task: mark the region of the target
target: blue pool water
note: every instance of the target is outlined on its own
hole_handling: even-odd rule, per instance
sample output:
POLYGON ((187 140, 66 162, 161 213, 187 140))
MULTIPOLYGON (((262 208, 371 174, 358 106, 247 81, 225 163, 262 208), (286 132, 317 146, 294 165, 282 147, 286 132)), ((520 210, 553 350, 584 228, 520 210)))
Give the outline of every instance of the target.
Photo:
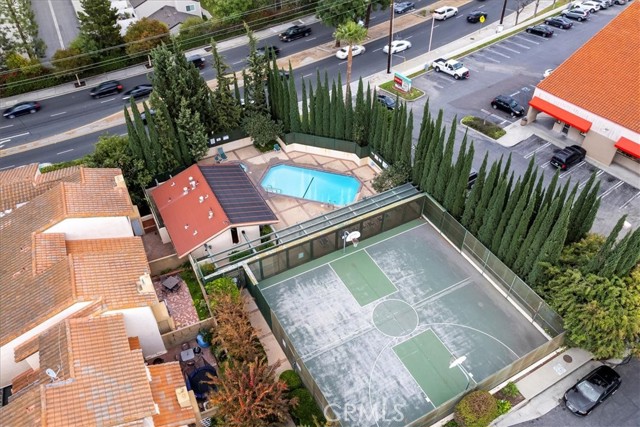
POLYGON ((345 205, 353 202, 360 187, 360 182, 353 177, 287 165, 279 165, 269 169, 261 183, 265 191, 335 205, 345 205))

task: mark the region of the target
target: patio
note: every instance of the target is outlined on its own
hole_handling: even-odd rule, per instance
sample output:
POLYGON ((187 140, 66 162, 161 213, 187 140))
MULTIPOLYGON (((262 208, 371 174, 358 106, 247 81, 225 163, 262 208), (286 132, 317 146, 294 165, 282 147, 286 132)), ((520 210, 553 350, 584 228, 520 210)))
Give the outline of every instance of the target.
POLYGON ((170 316, 174 319, 176 330, 199 322, 199 318, 193 303, 193 300, 186 283, 179 277, 179 273, 163 276, 157 276, 153 278, 154 287, 160 301, 164 301, 167 306, 170 316), (178 279, 178 282, 172 290, 168 289, 162 282, 174 277, 178 279))

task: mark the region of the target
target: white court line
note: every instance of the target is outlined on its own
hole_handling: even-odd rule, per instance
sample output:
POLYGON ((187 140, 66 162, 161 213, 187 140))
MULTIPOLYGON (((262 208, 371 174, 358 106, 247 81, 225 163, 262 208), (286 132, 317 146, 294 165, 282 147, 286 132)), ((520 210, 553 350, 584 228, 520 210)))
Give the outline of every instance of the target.
POLYGON ((600 197, 602 199, 607 196, 615 190, 624 184, 624 182, 622 181, 620 181, 617 183, 602 194, 600 197))
POLYGON ((546 143, 534 150, 528 153, 523 157, 526 159, 527 159, 531 157, 537 153, 539 151, 547 147, 552 144, 549 142, 546 143))
POLYGON ((12 124, 10 125, 8 125, 0 127, 0 129, 3 129, 15 126, 12 124))
POLYGON ((59 113, 51 114, 50 117, 53 117, 61 115, 66 114, 66 112, 61 112, 59 113))
POLYGON ((492 52, 492 53, 497 54, 504 57, 508 59, 511 59, 511 57, 507 55, 497 51, 496 48, 498 47, 497 45, 492 48, 492 47, 487 48, 492 52))
POLYGON ((453 289, 454 287, 458 287, 465 284, 470 282, 471 278, 471 276, 468 277, 450 286, 435 293, 419 301, 412 305, 412 307, 414 306, 418 306, 430 300, 435 300, 442 295, 453 289))
MULTIPOLYGON (((399 290, 395 284, 388 276, 367 250, 367 248, 364 248, 363 250, 385 276, 389 282, 393 285, 396 290, 397 293, 399 290)), ((384 296, 377 298, 379 299, 395 293, 396 292, 391 292, 391 293, 384 296)))
POLYGON ((639 193, 637 193, 629 199, 622 205, 617 209, 621 210, 623 209, 628 205, 632 202, 632 201, 640 196, 640 191, 637 192, 639 193))
POLYGON ((66 153, 73 151, 73 149, 68 149, 70 150, 66 150, 58 153, 56 154, 58 155, 66 153))

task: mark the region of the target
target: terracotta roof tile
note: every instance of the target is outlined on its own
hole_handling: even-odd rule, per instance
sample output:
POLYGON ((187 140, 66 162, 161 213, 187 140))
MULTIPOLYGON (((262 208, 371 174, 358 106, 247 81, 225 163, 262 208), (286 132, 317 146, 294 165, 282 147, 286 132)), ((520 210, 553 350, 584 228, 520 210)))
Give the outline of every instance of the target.
POLYGON ((31 387, 21 392, 11 396, 9 404, 0 408, 0 418, 3 427, 14 427, 37 426, 42 425, 42 417, 41 396, 39 387, 31 387))
POLYGON ((13 378, 11 385, 11 389, 12 393, 17 393, 35 383, 39 381, 40 377, 40 370, 35 371, 32 369, 28 369, 30 370, 25 371, 19 375, 13 378))
POLYGON ((640 119, 638 115, 640 107, 640 3, 632 2, 615 18, 580 48, 538 85, 538 88, 566 101, 636 132, 640 132, 640 119))
POLYGON ((179 405, 176 393, 176 388, 185 387, 185 381, 178 362, 171 362, 158 365, 152 365, 148 366, 152 378, 151 385, 151 389, 155 403, 159 406, 159 414, 153 416, 154 425, 157 427, 175 427, 195 423, 196 420, 193 407, 183 408, 179 405))
POLYGON ((34 240, 35 264, 35 274, 40 274, 50 268, 51 266, 67 257, 64 233, 38 233, 33 236, 34 240))

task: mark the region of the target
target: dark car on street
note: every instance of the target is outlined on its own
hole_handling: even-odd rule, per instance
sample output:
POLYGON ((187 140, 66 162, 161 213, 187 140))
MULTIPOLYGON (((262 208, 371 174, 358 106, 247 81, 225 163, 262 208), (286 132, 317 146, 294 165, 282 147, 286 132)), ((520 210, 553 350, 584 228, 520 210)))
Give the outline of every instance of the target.
POLYGON ((525 111, 524 107, 518 104, 512 97, 504 95, 499 95, 492 100, 491 105, 493 109, 499 109, 508 113, 513 117, 520 117, 524 115, 525 111))
POLYGON ((471 23, 475 23, 480 22, 480 18, 482 17, 486 19, 488 15, 487 14, 487 13, 482 11, 476 10, 467 15, 467 21, 471 23))
POLYGON ((127 100, 131 98, 138 99, 147 96, 152 92, 153 88, 151 84, 145 84, 136 86, 123 94, 123 100, 127 100))
POLYGON ((295 25, 290 27, 282 33, 279 34, 279 38, 281 41, 288 42, 300 38, 310 36, 312 29, 306 26, 301 26, 295 25))
POLYGON ((90 94, 93 98, 98 98, 120 92, 123 90, 123 86, 120 82, 115 80, 110 80, 112 81, 107 81, 102 83, 95 88, 91 89, 90 94))
POLYGON ((563 29, 568 29, 572 28, 573 24, 573 23, 566 18, 561 16, 553 16, 555 17, 550 17, 546 19, 545 19, 544 23, 547 25, 552 26, 563 29))
POLYGON ((545 25, 537 25, 529 27, 526 30, 527 33, 538 35, 544 37, 549 37, 553 36, 554 32, 554 30, 549 27, 545 25))
POLYGON ((377 101, 384 106, 389 110, 394 110, 396 107, 396 102, 393 98, 386 95, 381 94, 377 94, 377 101))
POLYGON ((398 3, 394 3, 394 12, 397 14, 403 14, 410 11, 415 10, 415 3, 413 2, 402 2, 398 3))
POLYGON ((187 57, 187 61, 194 65, 195 67, 199 69, 203 69, 204 68, 206 63, 205 59, 201 56, 197 54, 196 55, 192 55, 187 57))
POLYGON ((621 384, 621 377, 613 368, 603 365, 592 371, 564 394, 563 398, 566 408, 576 415, 583 416, 588 415, 591 411, 608 398, 614 394, 621 384))
POLYGON ((267 46, 256 48, 256 54, 263 56, 268 54, 269 58, 278 57, 280 54, 280 48, 276 46, 270 45, 272 46, 267 46))
MULTIPOLYGON (((143 110, 140 114, 141 119, 144 125, 147 125, 147 121, 146 112, 144 111, 143 110)), ((156 113, 154 109, 149 109, 150 116, 154 117, 156 113)))
POLYGON ((567 170, 571 166, 580 162, 583 161, 586 155, 586 150, 578 145, 572 145, 561 150, 555 153, 550 162, 551 165, 562 170, 567 170))
POLYGON ((3 111, 3 116, 8 119, 12 119, 19 116, 29 114, 33 114, 40 110, 41 106, 38 102, 33 101, 29 102, 25 102, 19 103, 3 111))

